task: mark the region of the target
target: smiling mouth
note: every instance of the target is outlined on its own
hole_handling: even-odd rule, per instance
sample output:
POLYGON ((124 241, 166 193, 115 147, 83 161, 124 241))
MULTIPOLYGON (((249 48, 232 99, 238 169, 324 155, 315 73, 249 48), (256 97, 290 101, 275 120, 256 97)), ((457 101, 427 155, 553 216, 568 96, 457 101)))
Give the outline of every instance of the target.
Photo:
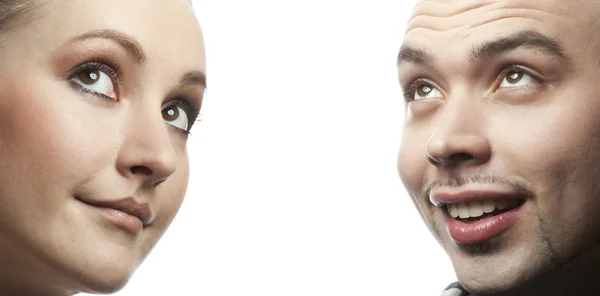
POLYGON ((489 217, 497 216, 515 209, 521 206, 526 201, 522 199, 500 200, 490 200, 476 201, 465 203, 458 203, 446 204, 445 207, 446 212, 453 218, 457 220, 468 224, 473 223, 489 217))

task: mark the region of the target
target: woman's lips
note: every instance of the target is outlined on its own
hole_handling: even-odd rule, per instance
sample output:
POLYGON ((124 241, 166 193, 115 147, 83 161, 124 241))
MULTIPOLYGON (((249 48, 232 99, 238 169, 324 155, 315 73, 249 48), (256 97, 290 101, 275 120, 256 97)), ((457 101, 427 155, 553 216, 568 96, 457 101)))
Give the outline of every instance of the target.
POLYGON ((77 199, 87 205, 99 210, 104 217, 111 222, 122 229, 134 234, 138 234, 142 231, 144 226, 150 225, 153 219, 153 216, 149 206, 147 203, 138 203, 133 197, 129 197, 118 200, 103 201, 77 199))

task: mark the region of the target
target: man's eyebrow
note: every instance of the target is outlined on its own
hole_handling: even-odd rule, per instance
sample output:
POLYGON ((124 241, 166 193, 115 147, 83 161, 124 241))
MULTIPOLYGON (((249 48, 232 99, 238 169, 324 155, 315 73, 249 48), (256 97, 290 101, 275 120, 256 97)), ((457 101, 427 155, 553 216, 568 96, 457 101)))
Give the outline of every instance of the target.
POLYGON ((189 85, 198 85, 204 88, 208 87, 207 86, 205 73, 204 73, 200 71, 190 71, 183 75, 181 81, 180 79, 180 84, 184 86, 189 85))
POLYGON ((430 64, 433 60, 433 56, 428 52, 424 50, 415 48, 408 45, 402 45, 399 52, 397 60, 397 64, 404 62, 408 62, 418 64, 430 64))
POLYGON ((547 53, 555 56, 564 62, 570 62, 569 57, 565 54, 563 49, 557 41, 538 32, 531 30, 521 31, 507 37, 502 38, 484 43, 473 48, 469 54, 469 58, 472 63, 477 63, 484 59, 492 57, 523 47, 532 49, 545 51, 547 53))
POLYGON ((143 50, 139 43, 134 39, 121 32, 113 30, 94 30, 75 37, 71 40, 73 42, 96 38, 113 40, 124 48, 127 52, 127 53, 136 63, 141 64, 146 60, 146 58, 143 50))
MULTIPOLYGON (((557 41, 538 32, 532 30, 528 30, 515 33, 510 36, 487 42, 474 47, 468 55, 470 62, 475 64, 480 62, 484 59, 489 58, 523 47, 540 50, 555 56, 565 63, 570 64, 571 60, 564 52, 563 48, 557 41)), ((400 50, 398 57, 397 63, 407 62, 424 65, 432 63, 434 59, 432 55, 426 50, 413 47, 409 45, 403 45, 400 50)))

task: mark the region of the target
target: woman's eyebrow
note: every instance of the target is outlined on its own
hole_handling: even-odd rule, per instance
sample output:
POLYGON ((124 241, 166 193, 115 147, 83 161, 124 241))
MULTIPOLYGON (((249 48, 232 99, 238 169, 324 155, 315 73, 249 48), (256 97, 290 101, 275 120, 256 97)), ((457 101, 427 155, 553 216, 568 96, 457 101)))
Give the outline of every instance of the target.
POLYGON ((69 40, 71 43, 91 39, 107 39, 111 40, 115 42, 125 49, 128 55, 134 62, 138 64, 142 64, 145 62, 146 58, 145 54, 140 45, 135 39, 121 32, 113 30, 108 29, 104 30, 96 30, 84 33, 75 37, 69 40))
POLYGON ((201 87, 206 88, 207 87, 206 80, 206 76, 204 72, 198 71, 190 71, 183 75, 181 81, 180 79, 180 84, 184 86, 189 85, 197 85, 201 87))

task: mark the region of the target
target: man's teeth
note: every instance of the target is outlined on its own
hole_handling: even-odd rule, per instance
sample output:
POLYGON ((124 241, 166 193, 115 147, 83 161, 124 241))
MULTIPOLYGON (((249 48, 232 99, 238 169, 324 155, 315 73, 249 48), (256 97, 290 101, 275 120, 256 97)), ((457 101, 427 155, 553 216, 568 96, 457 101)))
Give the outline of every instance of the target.
POLYGON ((474 218, 482 216, 486 213, 491 213, 496 209, 503 210, 508 208, 508 202, 505 200, 496 201, 492 200, 487 200, 483 201, 475 201, 468 203, 452 204, 448 204, 447 207, 449 213, 454 219, 459 217, 463 219, 468 218, 474 218))

